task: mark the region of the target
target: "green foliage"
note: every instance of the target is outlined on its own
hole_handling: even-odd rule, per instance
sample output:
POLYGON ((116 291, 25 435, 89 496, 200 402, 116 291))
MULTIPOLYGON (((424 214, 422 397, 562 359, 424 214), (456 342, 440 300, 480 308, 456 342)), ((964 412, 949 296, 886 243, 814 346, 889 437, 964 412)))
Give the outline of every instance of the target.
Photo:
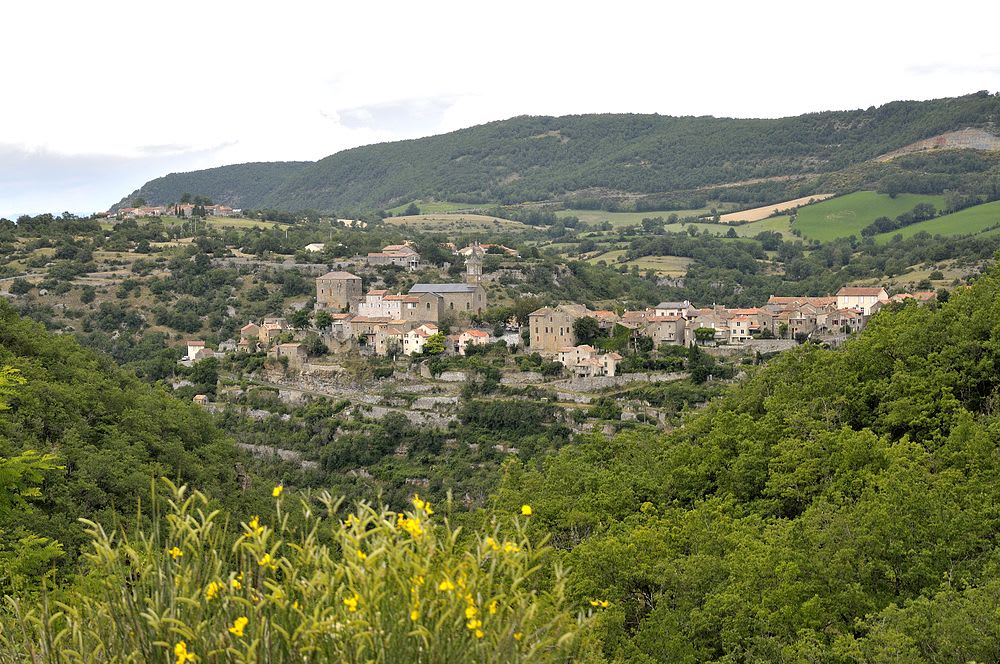
POLYGON ((601 616, 595 628, 607 657, 624 661, 995 661, 999 655, 994 597, 1000 550, 991 535, 998 527, 1000 422, 995 406, 1000 360, 1000 269, 995 269, 939 306, 908 305, 878 313, 861 336, 836 352, 805 346, 751 371, 751 377, 668 435, 636 431, 563 448, 539 468, 509 464, 495 505, 502 512, 531 497, 535 508, 534 527, 549 535, 571 569, 569 591, 573 597, 607 596, 621 608, 601 616))
MULTIPOLYGON (((756 178, 834 171, 858 164, 915 141, 954 129, 987 124, 998 117, 998 100, 992 95, 981 93, 958 98, 916 102, 895 102, 865 110, 816 113, 781 119, 738 119, 644 115, 584 115, 560 117, 520 117, 417 140, 372 145, 343 151, 314 163, 245 164, 165 176, 151 181, 122 201, 141 195, 153 202, 173 202, 184 190, 208 192, 214 197, 244 208, 271 207, 289 210, 382 209, 419 198, 471 203, 509 203, 557 198, 574 191, 601 188, 649 194, 649 201, 639 201, 643 209, 662 209, 663 200, 692 199, 690 192, 665 195, 659 192, 677 192, 756 178)), ((788 198, 788 184, 779 180, 766 180, 755 185, 709 191, 705 195, 725 195, 742 204, 788 198)), ((579 201, 581 205, 603 205, 605 201, 579 201)))
POLYGON ((182 661, 182 655, 198 658, 192 661, 269 662, 455 662, 469 659, 510 662, 592 661, 596 659, 589 633, 593 610, 586 602, 576 611, 565 601, 564 574, 557 567, 547 590, 535 588, 547 550, 526 538, 523 517, 509 526, 486 528, 459 542, 459 532, 416 495, 411 510, 395 513, 361 504, 341 522, 340 503, 323 494, 285 508, 279 496, 274 525, 255 516, 230 527, 203 495, 172 486, 164 525, 113 532, 88 521, 89 550, 84 581, 67 591, 59 607, 16 598, 0 621, 0 662, 17 662, 23 653, 50 662, 75 662, 94 657, 119 658, 127 653, 144 661, 182 661))
POLYGON ((132 512, 137 498, 147 494, 151 479, 165 475, 211 490, 213 494, 231 500, 238 498, 234 474, 235 453, 232 443, 222 437, 205 412, 141 381, 115 366, 111 360, 81 348, 71 337, 46 334, 38 324, 19 318, 6 302, 0 302, 0 365, 15 368, 25 382, 4 396, 11 407, 0 415, 0 457, 12 459, 36 450, 54 454, 65 473, 47 473, 42 495, 32 502, 32 510, 15 510, 0 522, 0 530, 26 533, 63 544, 71 562, 83 540, 83 529, 76 519, 83 517, 114 523, 124 512, 132 512))

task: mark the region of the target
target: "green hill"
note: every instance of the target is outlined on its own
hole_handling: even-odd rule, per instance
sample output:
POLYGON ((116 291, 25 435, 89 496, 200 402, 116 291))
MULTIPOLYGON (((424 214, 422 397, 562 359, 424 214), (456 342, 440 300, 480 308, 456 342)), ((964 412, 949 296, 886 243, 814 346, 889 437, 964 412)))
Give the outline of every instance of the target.
MULTIPOLYGON (((962 127, 993 128, 1000 120, 1000 97, 983 92, 966 96, 921 102, 900 101, 862 110, 815 113, 781 119, 743 119, 625 114, 582 115, 559 117, 519 117, 425 138, 360 147, 334 154, 317 162, 247 164, 166 176, 150 182, 122 201, 141 195, 150 203, 170 203, 186 191, 238 206, 329 211, 386 208, 417 199, 432 199, 466 203, 514 203, 566 198, 588 205, 613 203, 640 210, 693 207, 706 189, 723 190, 729 201, 744 204, 812 192, 821 176, 848 169, 919 140, 962 127)), ((877 163, 864 172, 864 177, 892 171, 892 166, 877 163)), ((854 174, 844 182, 855 185, 859 175, 854 174)))
POLYGON ((899 194, 894 197, 869 191, 862 191, 831 199, 801 208, 792 227, 807 238, 825 241, 853 235, 860 238, 862 229, 878 218, 883 216, 893 218, 910 210, 917 204, 928 203, 939 209, 944 208, 944 197, 912 194, 899 194))
POLYGON ((945 215, 907 226, 896 231, 877 235, 876 239, 880 241, 887 241, 897 234, 907 238, 921 232, 926 232, 932 235, 957 235, 976 234, 982 232, 995 232, 996 228, 1000 223, 1000 200, 975 206, 951 214, 945 215))

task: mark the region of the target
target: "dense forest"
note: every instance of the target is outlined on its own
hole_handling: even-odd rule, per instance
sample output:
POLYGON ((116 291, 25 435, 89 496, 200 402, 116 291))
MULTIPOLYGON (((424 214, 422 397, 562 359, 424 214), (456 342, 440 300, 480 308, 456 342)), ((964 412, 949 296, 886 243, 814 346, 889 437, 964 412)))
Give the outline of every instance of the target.
MULTIPOLYGON (((149 182, 122 200, 121 205, 140 197, 152 204, 174 203, 187 191, 238 207, 333 211, 384 209, 422 197, 476 204, 509 203, 558 199, 574 204, 593 204, 611 192, 633 194, 631 205, 646 209, 672 205, 689 207, 695 190, 708 190, 718 198, 712 187, 759 179, 770 179, 748 190, 736 186, 733 200, 745 202, 812 193, 817 186, 835 186, 839 180, 854 187, 871 172, 850 170, 877 156, 946 131, 970 127, 994 127, 1000 120, 1000 98, 985 93, 921 102, 895 102, 863 110, 827 112, 777 119, 745 119, 619 114, 513 118, 427 138, 366 146, 340 152, 314 163, 303 162, 246 164, 168 175, 149 182), (840 178, 821 177, 848 169, 840 178)), ((875 167, 879 177, 894 173, 891 167, 875 167)))

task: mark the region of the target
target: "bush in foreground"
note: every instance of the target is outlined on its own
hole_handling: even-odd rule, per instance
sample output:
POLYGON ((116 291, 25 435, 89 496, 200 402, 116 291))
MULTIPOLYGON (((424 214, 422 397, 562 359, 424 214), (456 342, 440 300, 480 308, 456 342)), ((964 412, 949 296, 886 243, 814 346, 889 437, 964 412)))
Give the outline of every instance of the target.
POLYGON ((280 486, 275 489, 277 519, 273 525, 252 516, 233 533, 217 511, 208 512, 205 495, 168 484, 172 495, 162 528, 109 533, 97 523, 87 522, 91 543, 84 572, 73 589, 40 599, 10 598, 0 625, 0 662, 67 662, 112 661, 159 662, 502 662, 577 661, 590 659, 593 651, 587 635, 593 606, 573 613, 566 604, 562 571, 557 568, 545 591, 532 588, 547 548, 532 545, 524 534, 525 516, 512 521, 509 538, 497 531, 478 533, 460 546, 458 530, 434 516, 432 507, 415 496, 413 509, 399 514, 361 504, 343 521, 337 515, 340 504, 326 495, 302 499, 294 510, 284 509, 280 486))

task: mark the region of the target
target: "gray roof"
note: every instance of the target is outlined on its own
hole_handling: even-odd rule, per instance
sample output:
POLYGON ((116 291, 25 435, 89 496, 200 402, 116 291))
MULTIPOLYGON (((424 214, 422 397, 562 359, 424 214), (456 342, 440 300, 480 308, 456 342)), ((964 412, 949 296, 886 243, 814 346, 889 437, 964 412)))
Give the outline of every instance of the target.
POLYGON ((686 302, 662 302, 655 306, 656 309, 681 309, 691 307, 690 302, 684 301, 686 302))
POLYGON ((452 283, 447 283, 443 284, 414 284, 409 291, 409 293, 472 293, 478 288, 478 284, 452 283))

